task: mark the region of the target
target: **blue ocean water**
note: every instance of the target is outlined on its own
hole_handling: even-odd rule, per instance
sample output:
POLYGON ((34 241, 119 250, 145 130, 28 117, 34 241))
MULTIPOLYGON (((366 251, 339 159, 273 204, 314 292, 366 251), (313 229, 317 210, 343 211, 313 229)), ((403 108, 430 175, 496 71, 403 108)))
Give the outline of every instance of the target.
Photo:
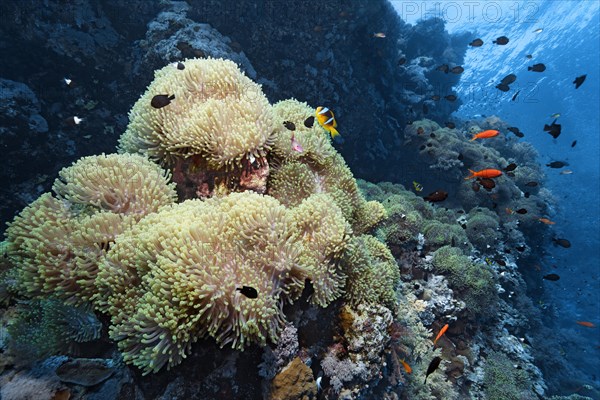
POLYGON ((559 282, 539 281, 540 297, 534 300, 552 315, 548 327, 553 334, 546 339, 573 369, 578 370, 582 378, 597 379, 600 368, 599 346, 600 336, 598 329, 587 329, 577 325, 576 321, 589 321, 600 324, 600 81, 600 2, 596 1, 491 1, 487 2, 391 1, 404 21, 414 24, 418 19, 443 18, 450 33, 471 32, 473 39, 480 38, 485 42, 482 47, 469 49, 465 58, 465 71, 455 89, 463 102, 455 117, 466 119, 479 115, 496 115, 526 134, 522 140, 532 143, 540 154, 540 161, 546 164, 556 160, 568 162, 572 174, 561 174, 561 169, 546 168, 546 186, 555 195, 556 205, 550 218, 557 223, 551 227, 556 236, 569 239, 573 247, 566 249, 545 242, 547 256, 539 261, 542 273, 558 273, 561 278, 559 282), (554 113, 560 113, 557 123, 562 124, 562 134, 555 140, 543 130, 544 124, 550 124, 554 113), (517 79, 509 92, 503 93, 495 88, 502 78, 511 73, 517 74, 517 79), (576 76, 588 74, 584 84, 576 91, 573 82, 576 76), (527 66, 544 63, 547 69, 541 73, 528 71, 527 66), (492 40, 504 35, 511 40, 504 46, 493 45, 492 40), (511 100, 516 91, 520 91, 515 101, 511 100))

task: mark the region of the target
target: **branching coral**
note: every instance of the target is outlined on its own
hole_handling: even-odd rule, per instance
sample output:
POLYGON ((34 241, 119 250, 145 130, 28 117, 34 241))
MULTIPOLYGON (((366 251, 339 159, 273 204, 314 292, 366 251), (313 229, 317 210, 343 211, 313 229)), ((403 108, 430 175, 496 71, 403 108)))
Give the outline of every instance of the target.
POLYGON ((219 170, 239 166, 243 158, 251 155, 256 158, 264 157, 270 146, 275 127, 271 106, 259 86, 244 75, 233 61, 209 58, 182 61, 183 70, 170 64, 155 72, 155 79, 129 112, 130 124, 120 140, 120 147, 123 151, 143 154, 154 160, 172 165, 177 157, 198 156, 207 162, 210 168, 219 170), (166 105, 157 109, 150 104, 155 96, 176 96, 166 105))

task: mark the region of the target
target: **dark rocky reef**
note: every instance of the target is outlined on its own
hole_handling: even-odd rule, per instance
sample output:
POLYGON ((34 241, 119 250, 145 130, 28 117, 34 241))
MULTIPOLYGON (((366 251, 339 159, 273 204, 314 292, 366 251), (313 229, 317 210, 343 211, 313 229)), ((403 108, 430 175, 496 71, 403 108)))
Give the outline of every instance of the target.
POLYGON ((260 83, 272 102, 293 96, 314 106, 325 105, 336 111, 340 131, 346 140, 340 151, 355 174, 366 179, 399 181, 402 177, 397 175, 399 159, 407 177, 418 154, 400 153, 405 123, 426 116, 442 123, 461 103, 429 100, 433 94, 447 95, 460 76, 436 71, 440 64, 461 65, 468 42, 466 38, 448 36, 441 20, 430 20, 413 26, 405 24, 386 0, 358 1, 337 0, 320 5, 316 13, 314 4, 303 2, 243 2, 203 0, 150 2, 143 0, 82 0, 75 2, 48 0, 42 6, 35 0, 0 2, 0 49, 0 77, 23 85, 28 97, 38 101, 17 101, 19 94, 4 93, 11 97, 0 110, 0 118, 11 135, 0 135, 0 145, 8 150, 10 168, 3 169, 0 178, 6 183, 2 191, 8 194, 0 211, 0 219, 6 221, 41 192, 49 189, 51 179, 61 167, 82 156, 112 151, 127 122, 126 112, 152 79, 152 72, 168 63, 185 58, 209 56, 228 58, 238 63, 249 76, 260 83), (67 121, 75 115, 85 120, 73 127, 67 121), (15 120, 30 121, 33 116, 40 124, 33 127, 15 120), (386 38, 374 38, 374 32, 385 32, 386 38), (67 85, 64 81, 65 76, 73 81, 67 85))

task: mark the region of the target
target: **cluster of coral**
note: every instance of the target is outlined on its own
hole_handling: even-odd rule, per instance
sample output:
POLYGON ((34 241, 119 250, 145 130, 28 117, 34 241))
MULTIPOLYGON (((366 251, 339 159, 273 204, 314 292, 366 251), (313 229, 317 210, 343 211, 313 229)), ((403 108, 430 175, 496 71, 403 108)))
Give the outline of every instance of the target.
MULTIPOLYGON (((273 399, 325 398, 458 399, 465 392, 488 399, 505 392, 512 398, 531 398, 544 392, 544 382, 523 339, 526 325, 515 308, 515 301, 524 302, 523 284, 515 262, 528 252, 514 216, 504 216, 496 208, 517 206, 513 199, 527 180, 540 179, 538 166, 526 163, 528 151, 523 145, 506 144, 500 149, 470 143, 456 130, 445 129, 428 120, 414 122, 407 130, 407 140, 436 155, 432 168, 458 175, 465 167, 478 168, 493 162, 501 168, 512 162, 521 163, 514 176, 490 191, 456 190, 458 200, 469 209, 434 206, 398 184, 357 182, 324 129, 314 120, 315 109, 292 98, 270 105, 260 88, 228 60, 195 59, 163 67, 130 112, 130 123, 120 142, 120 153, 85 157, 60 172, 52 189, 27 206, 8 227, 3 248, 0 300, 28 299, 2 314, 1 328, 9 319, 7 344, 0 347, 15 357, 32 343, 38 344, 28 358, 37 359, 58 353, 72 354, 72 344, 94 341, 101 337, 99 314, 124 361, 148 374, 175 368, 197 350, 206 356, 221 350, 207 348, 206 342, 230 349, 210 375, 232 376, 236 360, 253 361, 263 382, 263 394, 273 399), (437 331, 445 322, 452 328, 434 345, 430 328, 437 331), (436 372, 428 371, 428 364, 437 356, 444 360, 436 372), (261 347, 262 363, 246 350, 261 347), (160 95, 170 101, 156 108, 152 100, 160 95), (522 254, 507 250, 523 246, 522 254)), ((114 372, 120 385, 131 384, 130 373, 113 362, 88 360, 106 380, 114 372)), ((81 360, 49 358, 43 366, 75 372, 81 360)), ((222 398, 240 398, 242 389, 226 394, 207 377, 200 387, 222 398)), ((526 198, 544 210, 546 203, 533 192, 526 198)), ((53 386, 54 394, 65 389, 63 378, 53 386)), ((13 383, 27 377, 16 374, 13 383)))
POLYGON ((291 99, 271 106, 258 87, 229 60, 196 59, 163 68, 130 113, 131 123, 121 139, 122 153, 85 157, 61 171, 53 187, 54 194, 46 193, 23 210, 6 231, 6 255, 12 268, 4 272, 4 290, 11 294, 36 299, 55 298, 74 305, 91 304, 96 311, 109 315, 109 336, 117 342, 125 361, 136 365, 146 373, 179 364, 199 338, 212 337, 217 344, 241 350, 254 343, 261 345, 276 341, 286 321, 281 307, 298 299, 308 279, 312 286, 311 303, 323 307, 343 296, 349 304, 394 304, 399 274, 388 247, 366 233, 386 215, 380 203, 365 201, 348 167, 333 148, 326 132, 316 123, 303 123, 315 114, 313 108, 291 99), (152 97, 164 93, 176 95, 167 107, 153 108, 152 97), (180 192, 179 203, 171 169, 178 184, 191 186, 192 191, 180 192), (291 148, 291 134, 304 150, 298 153, 291 148), (245 287, 253 289, 257 296, 242 294, 245 287), (153 159, 171 170, 162 169, 153 159))

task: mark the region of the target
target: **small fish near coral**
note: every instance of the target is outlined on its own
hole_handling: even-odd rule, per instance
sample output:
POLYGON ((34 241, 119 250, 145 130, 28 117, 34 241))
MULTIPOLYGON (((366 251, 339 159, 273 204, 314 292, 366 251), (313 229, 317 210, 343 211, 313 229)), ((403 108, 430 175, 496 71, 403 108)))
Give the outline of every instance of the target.
POLYGON ((170 104, 172 100, 176 99, 174 94, 170 96, 168 95, 160 94, 162 95, 156 95, 152 98, 151 102, 151 106, 156 109, 159 109, 164 107, 170 104))
POLYGON ((436 190, 436 191, 429 194, 428 196, 424 197, 424 200, 430 202, 439 202, 443 201, 448 197, 448 193, 442 190, 436 190))
POLYGON ((415 181, 413 181, 413 186, 416 192, 421 192, 423 190, 423 186, 419 183, 415 181))
POLYGON ((478 38, 469 43, 469 46, 475 47, 479 47, 483 45, 485 43, 480 39, 478 38))
POLYGON ((237 288, 235 289, 248 298, 252 299, 256 299, 258 297, 258 293, 256 289, 250 286, 242 286, 242 288, 237 288))
POLYGON ((412 373, 412 369, 408 363, 403 359, 401 359, 400 362, 402 365, 404 369, 407 374, 411 374, 412 373))
POLYGON ((561 277, 557 274, 551 273, 553 274, 548 274, 543 276, 543 279, 551 281, 558 281, 560 278, 561 277))
POLYGON ((565 248, 570 248, 571 246, 571 244, 569 240, 562 238, 552 238, 552 240, 555 246, 559 246, 565 248))
POLYGON ((333 140, 337 143, 343 143, 343 139, 339 133, 336 129, 337 125, 334 114, 329 108, 320 106, 316 110, 315 114, 318 122, 320 126, 324 128, 328 132, 329 132, 333 140))
POLYGON ((475 134, 474 134, 471 140, 472 141, 476 140, 477 139, 491 138, 496 136, 500 133, 499 132, 498 130, 486 130, 475 134))
POLYGON ((586 327, 591 328, 595 328, 596 326, 592 322, 586 321, 576 321, 577 324, 586 327))
POLYGON ((426 375, 424 382, 425 385, 429 375, 436 371, 440 364, 442 359, 441 358, 436 356, 436 357, 433 358, 429 365, 427 370, 426 375))
POLYGON ((470 175, 467 177, 463 179, 467 180, 477 178, 487 178, 489 179, 496 178, 502 175, 502 171, 501 171, 497 169, 485 169, 478 171, 476 171, 469 169, 470 175))
POLYGON ((442 337, 449 327, 449 324, 445 324, 440 330, 437 336, 436 337, 433 342, 434 347, 435 347, 438 340, 442 337))

